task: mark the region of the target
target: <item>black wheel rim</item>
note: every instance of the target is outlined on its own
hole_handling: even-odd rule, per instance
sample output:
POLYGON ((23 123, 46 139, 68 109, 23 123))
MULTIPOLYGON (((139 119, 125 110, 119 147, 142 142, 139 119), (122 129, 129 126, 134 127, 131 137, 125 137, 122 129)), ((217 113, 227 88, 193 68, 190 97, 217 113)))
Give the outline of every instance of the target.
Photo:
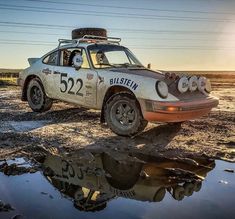
POLYGON ((33 86, 30 91, 30 97, 33 104, 36 105, 40 104, 42 97, 42 93, 40 89, 36 86, 33 86))
POLYGON ((136 112, 132 105, 125 101, 118 101, 114 106, 112 112, 112 116, 118 123, 124 127, 128 127, 132 126, 135 121, 136 117, 136 112))

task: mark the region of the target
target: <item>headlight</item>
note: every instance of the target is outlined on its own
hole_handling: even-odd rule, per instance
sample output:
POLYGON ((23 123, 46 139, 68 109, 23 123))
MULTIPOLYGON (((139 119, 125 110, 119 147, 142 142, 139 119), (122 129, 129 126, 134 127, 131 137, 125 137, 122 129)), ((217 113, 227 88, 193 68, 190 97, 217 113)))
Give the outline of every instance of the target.
POLYGON ((180 79, 178 83, 178 90, 182 93, 186 92, 189 88, 189 82, 187 78, 188 77, 184 77, 180 78, 180 79))
POLYGON ((190 76, 189 83, 189 89, 191 92, 195 91, 198 87, 198 81, 196 76, 192 76, 191 78, 190 76))
POLYGON ((207 93, 210 93, 212 89, 211 87, 211 83, 209 79, 206 79, 206 84, 205 89, 207 93))
POLYGON ((207 79, 204 77, 200 77, 198 80, 198 89, 202 92, 204 92, 206 88, 206 83, 207 79))
POLYGON ((166 83, 162 81, 157 81, 156 84, 156 90, 158 94, 161 98, 166 98, 168 95, 168 87, 166 83))

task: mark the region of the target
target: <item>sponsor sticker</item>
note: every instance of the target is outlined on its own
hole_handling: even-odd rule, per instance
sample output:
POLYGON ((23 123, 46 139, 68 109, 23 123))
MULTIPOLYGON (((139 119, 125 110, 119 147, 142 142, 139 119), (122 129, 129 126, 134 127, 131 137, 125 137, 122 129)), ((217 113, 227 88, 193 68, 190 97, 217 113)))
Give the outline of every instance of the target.
POLYGON ((44 69, 43 68, 42 73, 43 73, 47 75, 52 73, 52 71, 48 68, 44 69))
POLYGON ((87 75, 87 79, 90 80, 92 80, 94 77, 94 75, 89 73, 87 75))
POLYGON ((131 89, 135 90, 137 89, 139 85, 134 81, 130 79, 126 78, 113 78, 111 79, 110 80, 110 85, 114 85, 112 84, 119 85, 124 85, 131 88, 131 89))

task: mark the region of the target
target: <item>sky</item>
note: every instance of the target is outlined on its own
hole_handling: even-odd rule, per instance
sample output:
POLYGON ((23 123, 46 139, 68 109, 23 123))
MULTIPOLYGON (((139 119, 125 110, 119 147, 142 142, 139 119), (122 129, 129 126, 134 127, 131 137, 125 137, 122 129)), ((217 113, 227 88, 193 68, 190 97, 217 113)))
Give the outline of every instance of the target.
POLYGON ((200 71, 217 70, 235 70, 235 0, 229 0, 117 0, 26 0, 0 0, 0 68, 26 68, 28 65, 27 59, 30 57, 40 57, 57 46, 58 38, 71 38, 71 33, 72 29, 82 27, 99 27, 106 28, 109 36, 118 37, 122 38, 121 44, 128 47, 145 66, 150 62, 153 69, 168 70, 196 70, 200 71))

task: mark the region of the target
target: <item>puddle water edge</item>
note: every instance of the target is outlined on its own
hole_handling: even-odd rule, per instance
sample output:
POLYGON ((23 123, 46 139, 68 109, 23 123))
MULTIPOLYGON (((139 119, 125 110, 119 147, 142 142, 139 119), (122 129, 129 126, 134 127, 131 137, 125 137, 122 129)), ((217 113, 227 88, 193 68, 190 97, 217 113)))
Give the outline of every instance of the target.
POLYGON ((24 159, 19 159, 0 163, 0 199, 4 205, 8 203, 14 208, 8 211, 0 210, 0 218, 10 218, 17 214, 22 216, 18 218, 27 218, 31 219, 44 218, 119 218, 156 218, 156 214, 160 218, 233 218, 235 211, 233 205, 235 198, 233 194, 235 190, 235 174, 223 170, 235 168, 234 164, 209 159, 181 160, 172 160, 148 156, 141 154, 135 154, 135 159, 120 159, 105 153, 93 153, 89 156, 79 155, 75 158, 65 158, 55 155, 48 155, 43 159, 41 164, 36 164, 24 159))

